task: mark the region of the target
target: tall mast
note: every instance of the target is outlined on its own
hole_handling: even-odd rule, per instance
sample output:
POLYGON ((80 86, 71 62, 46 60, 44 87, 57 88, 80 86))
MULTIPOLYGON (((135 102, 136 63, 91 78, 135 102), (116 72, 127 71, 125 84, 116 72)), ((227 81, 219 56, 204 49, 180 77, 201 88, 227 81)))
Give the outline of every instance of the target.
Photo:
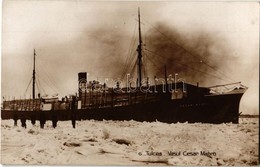
POLYGON ((34 48, 34 52, 33 65, 33 77, 32 90, 32 96, 34 100, 35 98, 35 78, 36 80, 35 73, 36 73, 35 70, 35 59, 36 53, 34 48))
POLYGON ((138 7, 138 21, 139 25, 138 23, 139 27, 139 44, 137 49, 138 55, 138 67, 137 69, 138 83, 139 81, 138 86, 140 86, 142 85, 142 43, 141 34, 141 30, 140 15, 140 10, 138 7))

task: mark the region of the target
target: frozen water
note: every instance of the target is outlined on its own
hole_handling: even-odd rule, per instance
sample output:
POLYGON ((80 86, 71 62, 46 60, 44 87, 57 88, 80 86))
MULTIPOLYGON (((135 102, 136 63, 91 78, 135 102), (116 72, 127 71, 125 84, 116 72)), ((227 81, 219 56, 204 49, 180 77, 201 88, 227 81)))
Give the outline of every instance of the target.
POLYGON ((240 118, 240 124, 217 124, 219 125, 197 123, 193 124, 182 123, 172 124, 157 122, 115 121, 96 121, 92 120, 84 121, 78 121, 76 125, 76 130, 72 128, 71 121, 58 122, 57 128, 53 129, 51 122, 47 122, 44 129, 40 129, 38 121, 34 127, 28 121, 27 125, 27 129, 22 128, 18 122, 18 127, 13 126, 13 120, 1 120, 1 127, 2 132, 1 139, 2 164, 27 164, 70 165, 257 165, 258 161, 258 128, 259 130, 258 118, 240 118))

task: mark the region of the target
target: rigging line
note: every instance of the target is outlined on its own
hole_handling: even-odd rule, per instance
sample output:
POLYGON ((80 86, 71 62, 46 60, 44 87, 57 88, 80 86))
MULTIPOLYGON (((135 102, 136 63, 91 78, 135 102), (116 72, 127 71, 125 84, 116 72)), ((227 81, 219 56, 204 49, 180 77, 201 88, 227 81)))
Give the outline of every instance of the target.
MULTIPOLYGON (((45 79, 47 80, 43 79, 48 87, 55 91, 55 92, 57 91, 53 89, 53 86, 49 85, 51 84, 47 82, 49 79, 50 78, 45 79)), ((44 78, 44 74, 40 76, 38 74, 40 73, 38 73, 36 74, 38 79, 39 79, 43 76, 44 78)))
POLYGON ((136 23, 135 26, 133 38, 135 40, 132 40, 132 47, 129 48, 131 52, 130 51, 130 56, 126 57, 128 58, 125 64, 126 64, 126 65, 123 72, 122 77, 123 77, 125 76, 127 72, 129 67, 131 66, 129 65, 133 62, 129 62, 134 59, 136 58, 132 56, 136 56, 134 52, 135 51, 137 50, 135 49, 131 49, 134 48, 135 45, 137 45, 136 42, 138 37, 137 35, 138 31, 137 30, 136 32, 137 28, 136 29, 138 21, 136 22, 134 23, 136 23))
POLYGON ((133 35, 132 40, 129 47, 128 52, 130 54, 128 54, 131 58, 132 53, 134 49, 132 49, 135 45, 136 42, 135 42, 137 38, 137 30, 136 32, 137 28, 137 24, 136 22, 133 35))
MULTIPOLYGON (((46 71, 42 66, 40 63, 39 66, 42 70, 44 73, 42 74, 44 74, 46 78, 50 83, 49 87, 55 92, 59 92, 59 90, 55 84, 52 80, 52 78, 48 75, 46 71), (51 85, 53 86, 50 86, 51 85)), ((45 83, 47 83, 46 81, 45 83)))
MULTIPOLYGON (((127 73, 129 67, 132 62, 132 61, 129 60, 124 66, 124 69, 121 74, 121 78, 124 78, 126 73, 127 73)), ((133 60, 133 59, 132 58, 132 60, 133 60)))
POLYGON ((46 92, 44 88, 44 87, 41 86, 40 80, 38 80, 38 82, 44 93, 45 95, 46 93, 46 92))
MULTIPOLYGON (((50 86, 50 84, 45 80, 43 80, 48 87, 53 91, 56 92, 55 88, 54 90, 53 88, 54 87, 50 86)), ((39 78, 39 77, 38 76, 38 78, 39 78)))
MULTIPOLYGON (((173 62, 171 62, 171 63, 179 65, 184 66, 188 69, 194 70, 198 72, 202 73, 206 75, 208 75, 212 77, 220 79, 224 81, 227 81, 225 80, 222 78, 221 78, 218 76, 204 72, 205 71, 201 71, 197 69, 190 67, 184 64, 173 62)), ((154 53, 150 51, 151 53, 156 54, 154 53)))
POLYGON ((134 76, 133 73, 134 75, 134 71, 137 65, 137 61, 136 59, 135 63, 132 68, 130 72, 131 73, 129 74, 134 76))
MULTIPOLYGON (((26 68, 25 72, 27 77, 28 76, 30 76, 31 78, 32 72, 31 74, 33 67, 32 69, 33 63, 32 61, 31 63, 28 64, 30 64, 30 68, 26 68)), ((25 60, 23 59, 25 63, 29 61, 27 60, 25 60)), ((31 61, 31 60, 32 59, 28 60, 31 61)), ((28 67, 27 65, 26 67, 28 67)), ((29 78, 30 77, 28 77, 28 78, 29 78)))
POLYGON ((136 23, 135 21, 136 24, 135 25, 133 39, 135 40, 132 40, 131 45, 132 43, 132 47, 128 47, 130 48, 129 49, 131 52, 130 51, 130 56, 127 57, 126 63, 125 63, 126 65, 123 71, 122 77, 120 78, 124 78, 125 74, 126 76, 127 71, 130 66, 131 62, 130 63, 131 59, 130 61, 131 58, 134 59, 135 59, 132 55, 132 58, 131 56, 133 53, 134 50, 136 50, 131 48, 135 48, 134 47, 136 43, 135 41, 137 41, 137 34, 136 36, 137 32, 136 30, 137 30, 136 26, 137 28, 138 19, 136 23))
POLYGON ((57 92, 59 90, 56 85, 57 85, 54 81, 53 77, 49 75, 48 74, 45 69, 46 68, 43 68, 41 64, 36 64, 39 65, 40 68, 44 70, 41 70, 45 73, 44 74, 52 85, 52 87, 53 85, 57 92))
POLYGON ((144 69, 143 67, 143 78, 146 78, 147 76, 146 69, 145 65, 143 65, 144 69))
MULTIPOLYGON (((126 59, 125 58, 125 63, 127 66, 127 64, 131 57, 133 49, 132 48, 134 47, 135 41, 137 37, 136 32, 137 23, 136 23, 134 28, 134 32, 132 38, 128 49, 128 53, 126 59)), ((126 66, 125 66, 122 66, 121 71, 125 71, 126 70, 126 66)))
POLYGON ((40 80, 40 79, 39 75, 35 75, 37 76, 36 79, 36 83, 38 87, 39 85, 39 89, 41 92, 41 88, 43 90, 42 86, 39 84, 40 80))
POLYGON ((193 68, 181 63, 172 62, 173 64, 182 65, 180 66, 185 66, 187 69, 194 70, 203 74, 206 75, 216 78, 217 78, 226 82, 227 80, 224 79, 218 76, 212 74, 206 73, 208 72, 201 71, 197 69, 193 68))
POLYGON ((38 77, 37 77, 35 82, 38 90, 38 93, 42 92, 41 91, 41 87, 39 86, 39 82, 37 81, 39 81, 38 77))
POLYGON ((39 87, 39 89, 40 87, 45 95, 46 93, 44 89, 44 87, 42 87, 39 79, 38 78, 37 76, 37 80, 39 87))
MULTIPOLYGON (((210 76, 215 78, 219 78, 220 80, 227 81, 217 76, 207 73, 203 71, 198 70, 196 69, 180 63, 171 62, 174 64, 184 66, 189 70, 192 71, 196 71, 202 73, 202 74, 210 76)), ((153 64, 155 64, 154 61, 153 63, 151 59, 149 59, 153 64)))
POLYGON ((136 23, 135 25, 134 32, 132 37, 131 40, 128 50, 128 57, 127 57, 128 59, 130 55, 131 57, 132 48, 135 42, 135 37, 136 39, 135 35, 136 37, 135 33, 136 35, 136 23))
POLYGON ((132 69, 129 67, 135 68, 137 68, 132 66, 135 66, 137 59, 132 59, 131 63, 129 65, 125 74, 123 75, 127 75, 128 72, 129 74, 129 70, 131 74, 132 69))
MULTIPOLYGON (((159 62, 155 63, 150 57, 147 56, 147 60, 154 66, 152 67, 156 67, 154 69, 160 73, 161 73, 162 76, 164 74, 160 72, 162 72, 162 69, 156 64, 159 62)), ((165 63, 160 63, 163 64, 165 63)))
MULTIPOLYGON (((156 62, 152 61, 152 57, 151 60, 148 54, 144 52, 148 60, 150 60, 150 61, 153 65, 157 67, 157 70, 161 71, 162 69, 156 64, 158 63, 154 63, 156 62)), ((150 52, 154 55, 157 56, 157 55, 161 57, 163 57, 159 55, 146 49, 146 50, 150 52)), ((157 60, 161 62, 161 64, 165 64, 166 63, 162 60, 164 59, 159 59, 157 60)))
POLYGON ((29 83, 26 89, 24 94, 26 94, 30 85, 32 81, 32 78, 31 78, 29 83))
MULTIPOLYGON (((145 61, 142 61, 143 71, 144 78, 145 77, 147 77, 147 72, 146 63, 143 62, 145 61)), ((143 52, 143 60, 145 59, 146 59, 147 55, 143 52)))
MULTIPOLYGON (((132 51, 134 50, 133 48, 130 56, 129 56, 127 61, 125 65, 125 68, 123 72, 123 77, 127 72, 127 71, 131 65, 131 64, 135 58, 136 54, 136 53, 132 51)), ((137 36, 135 39, 136 41, 137 36)), ((134 46, 133 44, 133 46, 132 49, 134 46)))
POLYGON ((55 85, 57 84, 55 83, 53 78, 51 77, 46 73, 47 78, 50 83, 53 87, 52 86, 53 91, 58 92, 59 92, 59 88, 55 85))
POLYGON ((135 59, 134 58, 136 55, 136 53, 135 53, 131 56, 134 57, 130 60, 129 61, 127 65, 126 64, 126 69, 125 70, 122 74, 122 77, 120 78, 124 78, 127 73, 129 69, 133 63, 135 59))
POLYGON ((123 66, 122 65, 123 70, 121 70, 121 78, 124 78, 124 76, 126 72, 129 65, 127 64, 129 64, 128 60, 129 62, 128 58, 127 58, 123 66))
POLYGON ((41 92, 40 89, 39 84, 38 86, 37 78, 35 82, 36 83, 36 87, 39 94, 41 92))
MULTIPOLYGON (((43 66, 41 64, 37 64, 37 65, 40 69, 40 70, 44 72, 40 74, 42 74, 41 77, 44 76, 42 77, 46 78, 46 80, 45 84, 46 83, 47 83, 47 79, 50 83, 51 85, 52 83, 52 85, 52 86, 49 85, 49 82, 47 85, 52 89, 54 89, 52 87, 53 86, 55 87, 55 85, 54 86, 53 84, 51 81, 51 80, 47 74, 46 73, 45 69, 41 67, 43 66)), ((40 77, 38 74, 40 73, 38 72, 37 76, 40 77)), ((45 79, 42 80, 44 80, 45 81, 45 79)))
MULTIPOLYGON (((157 65, 158 64, 153 61, 152 60, 146 53, 144 53, 146 56, 147 60, 149 60, 151 64, 155 67, 157 71, 162 71, 162 69, 157 65)), ((164 64, 163 61, 162 64, 164 64)))
MULTIPOLYGON (((30 78, 29 84, 27 86, 24 93, 25 95, 26 93, 27 92, 30 85, 32 81, 31 75, 32 75, 31 71, 32 72, 33 61, 31 61, 32 59, 31 58, 28 60, 24 60, 23 58, 24 62, 28 62, 29 60, 30 64, 29 62, 30 66, 29 68, 25 68, 28 70, 25 70, 26 76, 28 76, 28 78, 30 78)), ((28 67, 27 65, 26 67, 28 67)))
POLYGON ((212 66, 205 62, 207 61, 204 61, 204 58, 199 55, 195 54, 192 54, 186 49, 182 46, 177 43, 168 37, 157 28, 153 26, 149 23, 147 22, 148 24, 156 30, 167 39, 176 45, 180 48, 182 49, 190 55, 198 59, 199 56, 200 60, 199 58, 200 62, 202 59, 202 63, 206 65, 215 71, 221 74, 229 79, 229 80, 234 81, 231 77, 227 76, 224 72, 221 71, 216 69, 212 66))
POLYGON ((50 83, 48 76, 47 79, 42 79, 42 76, 44 77, 44 75, 41 76, 38 75, 40 73, 36 74, 37 76, 37 79, 38 77, 40 81, 40 79, 44 81, 47 86, 53 91, 56 92, 56 91, 53 86, 51 82, 50 83))
MULTIPOLYGON (((230 82, 229 81, 225 79, 220 76, 207 73, 199 70, 195 68, 193 68, 195 70, 202 73, 205 73, 211 76, 215 76, 215 77, 220 79, 226 82, 226 81, 230 82)), ((146 49, 146 50, 155 55, 159 56, 163 58, 161 55, 157 54, 154 52, 150 50, 146 49)), ((188 68, 192 68, 188 66, 184 64, 174 62, 174 64, 179 64, 183 66, 186 66, 188 68)))
POLYGON ((35 81, 38 92, 38 93, 42 92, 40 90, 40 88, 38 84, 37 80, 35 81))

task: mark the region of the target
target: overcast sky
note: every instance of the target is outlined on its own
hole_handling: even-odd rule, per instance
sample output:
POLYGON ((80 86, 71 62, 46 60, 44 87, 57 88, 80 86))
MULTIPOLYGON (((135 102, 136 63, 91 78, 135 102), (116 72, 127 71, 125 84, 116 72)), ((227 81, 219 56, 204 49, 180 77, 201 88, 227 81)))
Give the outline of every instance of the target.
MULTIPOLYGON (((142 34, 147 47, 152 46, 154 41, 145 41, 154 37, 150 34, 156 34, 158 29, 164 34, 174 34, 178 43, 199 53, 203 54, 205 50, 196 45, 202 44, 211 58, 209 64, 213 66, 216 65, 223 73, 232 78, 232 81, 240 81, 249 88, 242 99, 241 108, 243 113, 258 113, 259 71, 259 3, 255 2, 141 2, 99 2, 77 1, 3 1, 2 56, 2 96, 10 96, 23 97, 32 75, 32 65, 33 51, 35 47, 37 54, 37 71, 38 84, 42 87, 39 91, 51 94, 56 92, 62 95, 77 93, 77 73, 84 71, 89 72, 89 80, 120 77, 126 58, 132 48, 135 53, 136 46, 132 47, 132 40, 135 33, 137 22, 137 10, 140 6, 142 21, 142 34)), ((211 80, 208 86, 226 83, 222 80, 211 80)), ((31 93, 31 86, 26 93, 28 97, 31 93)), ((170 73, 181 72, 174 68, 170 73)), ((195 84, 197 81, 188 81, 195 84)))

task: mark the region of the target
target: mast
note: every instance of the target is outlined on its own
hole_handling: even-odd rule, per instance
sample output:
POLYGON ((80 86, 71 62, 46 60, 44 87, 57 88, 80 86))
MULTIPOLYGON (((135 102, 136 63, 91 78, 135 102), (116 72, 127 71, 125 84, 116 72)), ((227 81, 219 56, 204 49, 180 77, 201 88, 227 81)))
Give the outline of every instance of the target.
POLYGON ((167 80, 167 72, 166 63, 164 66, 164 71, 165 77, 166 87, 168 87, 167 80))
POLYGON ((139 88, 142 84, 142 43, 141 34, 141 30, 140 15, 140 10, 138 7, 138 17, 139 33, 139 44, 137 49, 138 55, 137 59, 138 63, 137 61, 138 65, 137 71, 138 81, 139 83, 138 84, 139 88))
POLYGON ((35 59, 36 53, 34 48, 34 52, 33 65, 33 77, 32 90, 32 98, 35 99, 35 78, 36 80, 35 73, 36 73, 35 70, 35 59))

